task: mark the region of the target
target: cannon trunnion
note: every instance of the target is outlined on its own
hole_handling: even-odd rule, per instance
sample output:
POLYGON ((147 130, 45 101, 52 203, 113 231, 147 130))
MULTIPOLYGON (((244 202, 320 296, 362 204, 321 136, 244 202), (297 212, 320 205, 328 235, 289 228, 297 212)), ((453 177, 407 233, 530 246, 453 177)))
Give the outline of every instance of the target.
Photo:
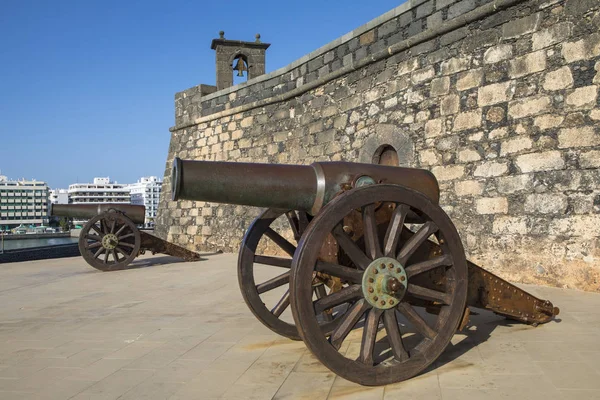
POLYGON ((250 309, 261 322, 277 333, 293 339, 301 339, 323 364, 342 377, 364 385, 381 385, 404 380, 417 375, 435 361, 448 345, 454 333, 469 324, 470 307, 487 309, 512 319, 535 325, 549 321, 560 311, 548 301, 539 299, 466 260, 461 240, 454 224, 438 204, 439 188, 434 176, 426 170, 352 163, 315 163, 309 166, 193 161, 185 161, 175 158, 171 182, 173 200, 185 199, 267 207, 254 221, 243 238, 238 259, 238 278, 243 296, 250 309))
POLYGON ((161 239, 137 228, 136 224, 143 224, 145 220, 145 206, 138 205, 103 203, 101 204, 58 204, 52 205, 50 214, 54 216, 61 216, 71 218, 89 218, 88 222, 84 225, 80 233, 78 244, 80 253, 89 265, 102 271, 124 270, 138 255, 148 251, 155 253, 163 253, 182 258, 188 261, 195 261, 200 258, 198 254, 161 239))

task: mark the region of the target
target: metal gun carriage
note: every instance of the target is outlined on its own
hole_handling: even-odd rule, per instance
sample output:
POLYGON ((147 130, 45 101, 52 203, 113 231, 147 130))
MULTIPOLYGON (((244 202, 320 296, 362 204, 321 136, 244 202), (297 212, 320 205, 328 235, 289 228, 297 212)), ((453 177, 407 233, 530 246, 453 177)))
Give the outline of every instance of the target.
POLYGON ((337 162, 306 165, 282 165, 197 161, 186 161, 175 158, 171 180, 172 198, 266 207, 250 226, 242 241, 238 261, 238 279, 245 302, 260 321, 275 332, 292 339, 302 339, 315 356, 332 371, 349 380, 365 385, 381 385, 404 380, 419 374, 440 356, 456 331, 466 327, 471 307, 486 309, 515 320, 535 325, 550 321, 559 311, 550 301, 540 299, 466 260, 464 249, 455 226, 439 205, 439 186, 430 171, 388 166, 337 162), (262 281, 257 271, 259 264, 280 271, 274 276, 262 281), (281 250, 275 255, 263 253, 266 240, 281 250), (275 290, 281 291, 277 301, 268 306, 267 294, 275 290), (294 322, 283 320, 282 315, 290 308, 294 322), (282 231, 282 218, 289 227, 282 231))
POLYGON ((148 251, 155 253, 163 253, 182 258, 188 261, 195 261, 201 258, 198 254, 176 245, 163 240, 144 231, 140 231, 136 226, 145 222, 145 206, 141 205, 103 203, 99 204, 53 204, 49 215, 76 218, 89 219, 80 232, 78 244, 80 253, 89 265, 102 271, 124 270, 138 255, 148 251))

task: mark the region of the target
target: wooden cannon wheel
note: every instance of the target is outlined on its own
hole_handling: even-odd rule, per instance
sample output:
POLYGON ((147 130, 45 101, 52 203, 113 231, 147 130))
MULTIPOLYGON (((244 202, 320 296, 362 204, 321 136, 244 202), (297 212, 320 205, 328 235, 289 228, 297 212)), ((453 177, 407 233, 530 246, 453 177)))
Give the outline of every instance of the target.
POLYGON ((121 212, 115 211, 107 211, 96 216, 89 220, 84 226, 80 234, 79 241, 79 249, 81 254, 88 264, 97 269, 104 271, 111 271, 124 269, 137 257, 140 251, 141 241, 140 233, 133 222, 121 212))
POLYGON ((293 315, 301 338, 317 358, 332 371, 348 380, 365 385, 383 385, 408 379, 420 373, 438 357, 447 346, 458 326, 464 311, 467 292, 467 265, 463 248, 457 231, 446 213, 422 194, 402 186, 384 184, 362 187, 345 192, 327 204, 313 220, 305 232, 294 257, 290 284, 293 315), (333 276, 344 277, 348 283, 339 291, 317 300, 313 299, 311 284, 315 271, 326 272, 333 276), (321 244, 330 231, 350 261, 342 265, 318 261, 318 252, 321 244), (338 312, 335 319, 336 327, 330 335, 323 334, 315 317, 315 310, 336 309, 346 304, 345 312, 338 312), (444 291, 437 291, 415 283, 419 275, 440 268, 445 276, 444 291), (358 240, 345 231, 344 218, 361 217, 364 234, 358 240), (381 207, 382 203, 393 211, 388 222, 377 224, 375 214, 376 207, 381 207), (424 257, 415 257, 425 248, 430 248, 428 240, 439 241, 441 251, 424 257), (439 311, 437 315, 426 315, 416 304, 434 304, 439 311), (405 229, 406 215, 418 218, 419 224, 413 224, 411 232, 405 229), (403 236, 402 230, 411 234, 403 236))
MULTIPOLYGON (((238 276, 239 284, 244 300, 252 312, 263 324, 276 333, 294 340, 300 340, 298 332, 291 315, 285 321, 283 313, 289 308, 290 302, 289 282, 292 259, 296 250, 296 246, 283 237, 280 232, 285 229, 291 229, 297 244, 309 222, 309 216, 303 212, 290 211, 271 209, 266 209, 255 219, 246 233, 242 241, 238 261, 238 276), (279 257, 259 254, 259 245, 266 237, 270 239, 279 249, 286 253, 287 257, 279 257), (273 271, 279 270, 273 278, 260 282, 256 275, 256 265, 270 266, 273 271), (282 292, 278 301, 267 301, 261 297, 273 290, 278 290, 282 292)), ((317 318, 322 329, 331 331, 333 325, 328 323, 332 320, 331 314, 322 313, 317 318)), ((313 281, 311 285, 311 292, 318 298, 326 295, 328 290, 323 284, 317 284, 313 281)))

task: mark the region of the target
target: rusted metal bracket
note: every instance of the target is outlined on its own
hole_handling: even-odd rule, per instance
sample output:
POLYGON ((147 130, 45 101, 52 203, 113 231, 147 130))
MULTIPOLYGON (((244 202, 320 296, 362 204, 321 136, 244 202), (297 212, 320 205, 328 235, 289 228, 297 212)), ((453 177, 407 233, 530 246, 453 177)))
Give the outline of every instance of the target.
POLYGON ((490 310, 497 314, 505 316, 512 319, 535 325, 551 321, 553 317, 559 314, 559 308, 554 306, 550 301, 540 299, 491 273, 471 262, 468 262, 469 283, 468 288, 467 305, 470 306, 490 310))
POLYGON ((166 241, 144 231, 140 231, 141 241, 141 251, 150 251, 154 254, 157 253, 162 253, 181 258, 187 261, 196 261, 200 259, 200 255, 199 254, 186 249, 182 247, 166 241))

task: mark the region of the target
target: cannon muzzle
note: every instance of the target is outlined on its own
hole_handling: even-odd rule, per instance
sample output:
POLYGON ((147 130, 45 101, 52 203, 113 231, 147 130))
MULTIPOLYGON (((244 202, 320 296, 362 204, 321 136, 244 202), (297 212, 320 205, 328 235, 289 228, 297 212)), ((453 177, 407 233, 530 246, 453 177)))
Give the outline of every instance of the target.
POLYGON ((401 185, 423 193, 435 203, 439 203, 439 187, 435 176, 427 170, 379 165, 344 162, 317 162, 310 165, 286 165, 182 160, 176 157, 173 164, 171 180, 172 200, 182 199, 251 206, 305 211, 314 215, 337 194, 343 189, 375 183, 384 183, 401 185))
POLYGON ((53 204, 50 208, 50 216, 60 216, 72 218, 79 218, 90 219, 101 213, 112 210, 116 210, 124 214, 136 224, 143 224, 145 221, 145 205, 139 205, 112 203, 102 203, 98 204, 53 204))

